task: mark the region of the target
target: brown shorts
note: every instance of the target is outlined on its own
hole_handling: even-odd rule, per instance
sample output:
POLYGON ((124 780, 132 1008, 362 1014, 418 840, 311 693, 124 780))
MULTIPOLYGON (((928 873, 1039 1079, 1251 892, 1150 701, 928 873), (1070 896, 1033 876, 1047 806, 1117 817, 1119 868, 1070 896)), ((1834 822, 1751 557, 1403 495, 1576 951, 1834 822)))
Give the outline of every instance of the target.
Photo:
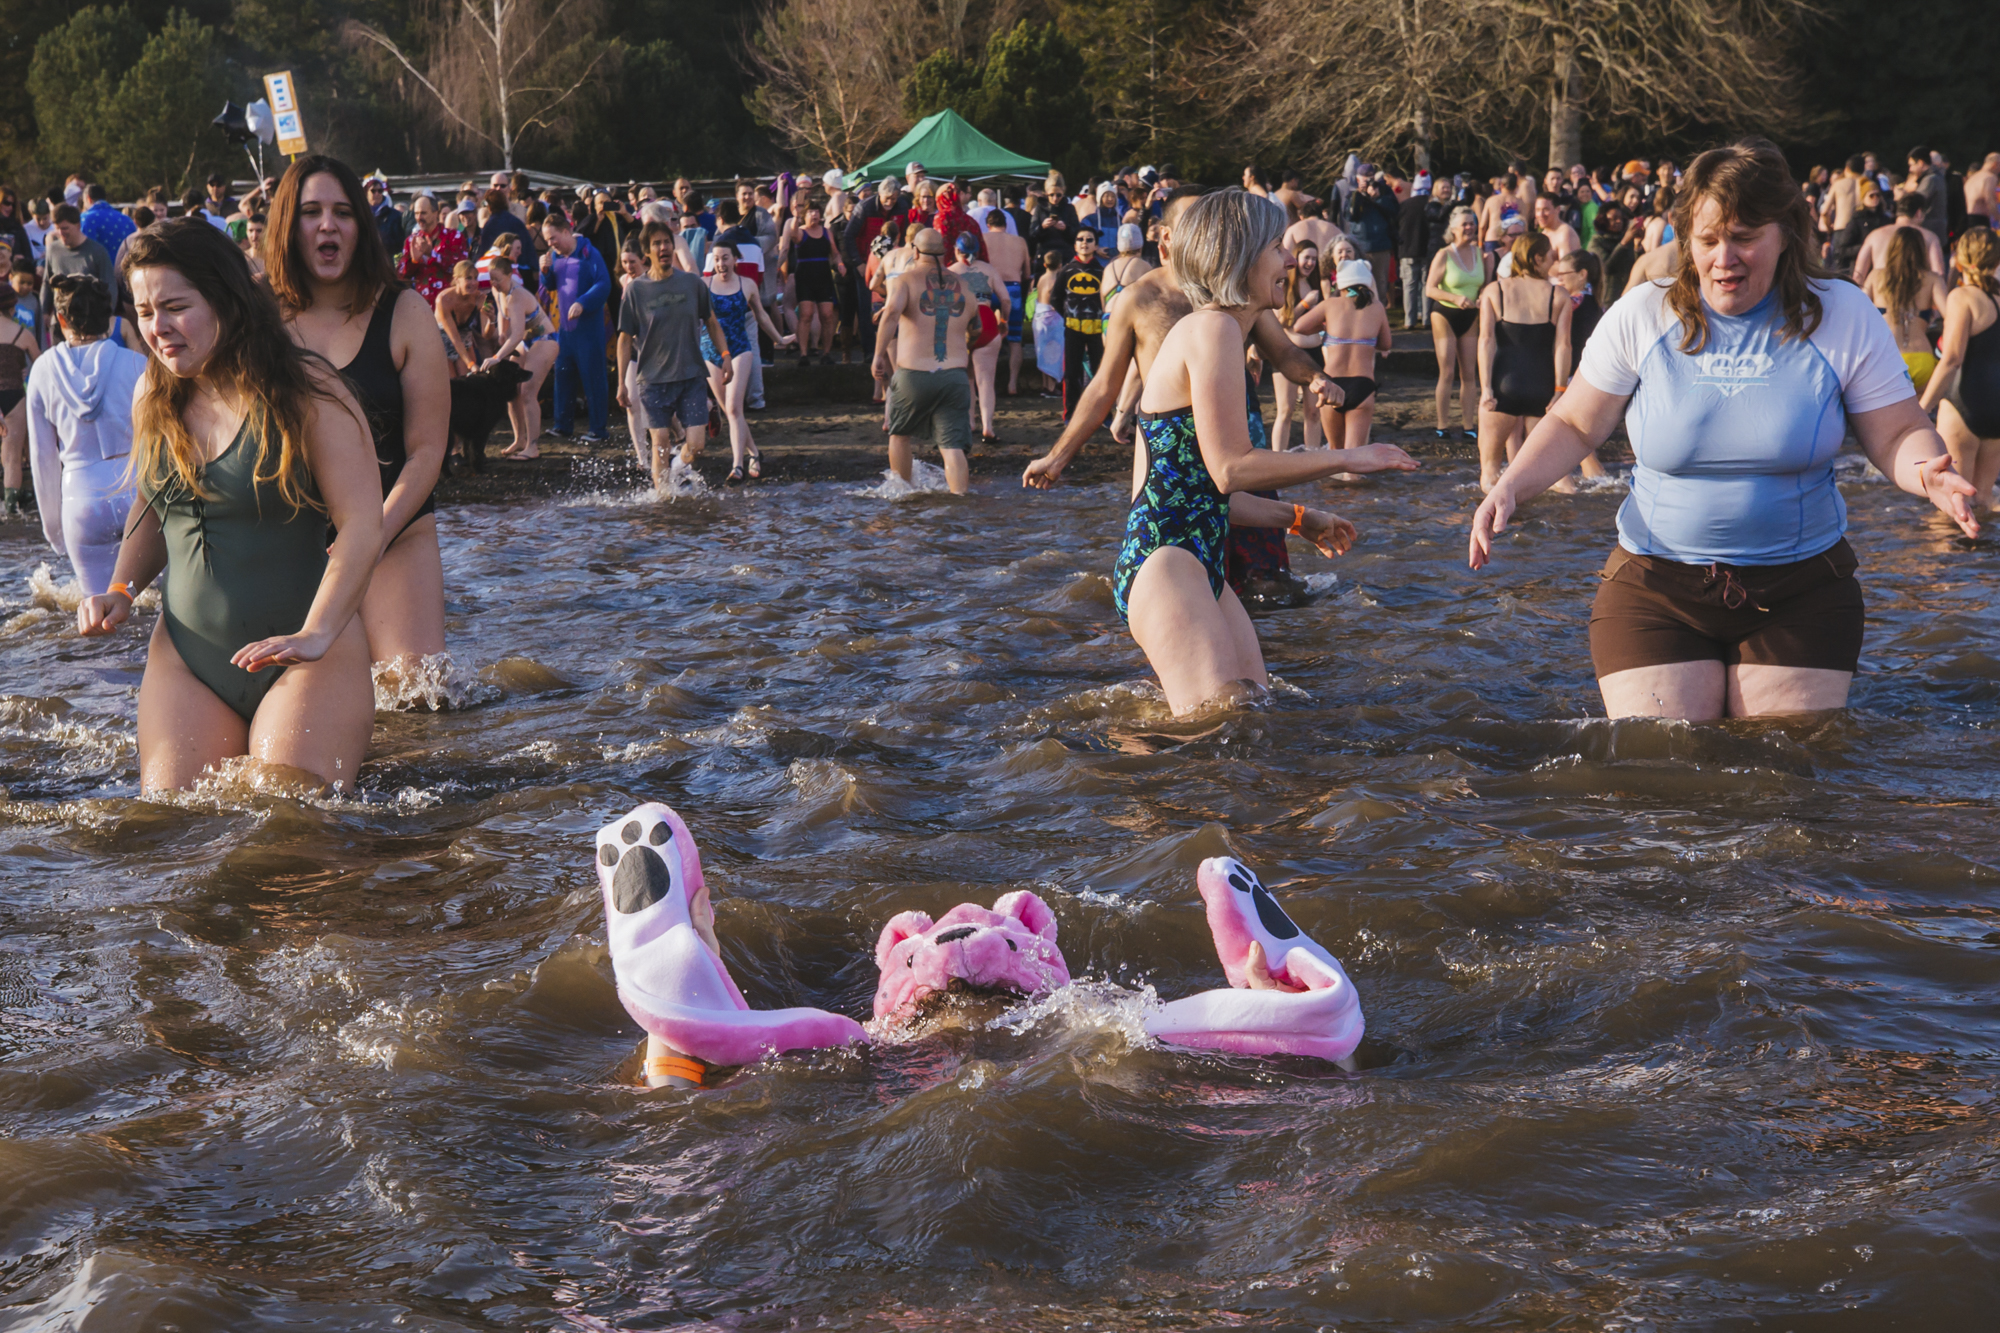
POLYGON ((1855 572, 1858 561, 1845 540, 1804 561, 1775 566, 1690 565, 1615 548, 1602 570, 1589 624, 1593 664, 1598 678, 1633 668, 1703 660, 1856 672, 1863 635, 1865 602, 1855 572))

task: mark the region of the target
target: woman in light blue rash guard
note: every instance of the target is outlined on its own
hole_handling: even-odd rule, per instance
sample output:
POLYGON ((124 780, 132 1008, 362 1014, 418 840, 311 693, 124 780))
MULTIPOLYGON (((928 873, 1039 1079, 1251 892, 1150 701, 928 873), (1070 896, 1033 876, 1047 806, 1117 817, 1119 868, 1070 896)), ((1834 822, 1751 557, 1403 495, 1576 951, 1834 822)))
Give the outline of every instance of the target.
POLYGON ((1925 497, 1971 537, 1980 531, 1969 506, 1973 486, 1955 472, 1942 440, 1922 410, 1892 336, 1860 289, 1820 271, 1810 212, 1781 152, 1766 140, 1750 139, 1700 155, 1683 178, 1672 221, 1683 244, 1675 275, 1628 291, 1597 326, 1575 378, 1478 509, 1470 538, 1471 568, 1484 567, 1516 508, 1568 474, 1623 418, 1636 456, 1631 492, 1618 513, 1618 543, 1604 567, 1590 622, 1593 661, 1607 714, 1699 720, 1825 710, 1844 706, 1860 652, 1865 611, 1832 464, 1850 428, 1875 466, 1905 492, 1925 497))

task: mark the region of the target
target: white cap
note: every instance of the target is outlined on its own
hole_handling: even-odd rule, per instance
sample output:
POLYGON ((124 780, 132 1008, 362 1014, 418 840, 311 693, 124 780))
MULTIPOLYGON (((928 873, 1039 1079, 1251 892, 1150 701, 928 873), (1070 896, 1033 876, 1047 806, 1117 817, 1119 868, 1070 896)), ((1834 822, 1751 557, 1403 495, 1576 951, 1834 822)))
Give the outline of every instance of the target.
POLYGON ((1335 287, 1342 290, 1356 286, 1367 286, 1372 292, 1375 287, 1375 279, 1372 266, 1366 261, 1356 259, 1341 263, 1336 272, 1335 287))
POLYGON ((1138 252, 1144 249, 1144 236, 1140 227, 1132 223, 1124 223, 1117 230, 1117 248, 1121 253, 1138 252))
POLYGON ((831 168, 824 175, 822 184, 830 191, 845 190, 845 175, 839 168, 831 168))

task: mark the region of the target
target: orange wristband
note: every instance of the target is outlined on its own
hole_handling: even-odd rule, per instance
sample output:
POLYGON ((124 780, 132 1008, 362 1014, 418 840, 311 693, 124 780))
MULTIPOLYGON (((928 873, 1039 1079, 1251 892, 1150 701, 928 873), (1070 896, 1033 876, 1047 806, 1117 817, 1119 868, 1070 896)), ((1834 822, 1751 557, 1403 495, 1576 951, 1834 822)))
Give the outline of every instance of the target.
POLYGON ((1306 511, 1305 507, 1295 503, 1293 507, 1294 515, 1293 523, 1288 530, 1291 535, 1303 535, 1302 526, 1306 511))
POLYGON ((117 592, 126 596, 129 602, 136 600, 128 583, 122 582, 116 582, 109 585, 106 592, 117 592))
POLYGON ((678 1077, 689 1080, 697 1087, 702 1086, 706 1066, 696 1060, 679 1056, 654 1056, 645 1061, 645 1074, 649 1077, 678 1077))

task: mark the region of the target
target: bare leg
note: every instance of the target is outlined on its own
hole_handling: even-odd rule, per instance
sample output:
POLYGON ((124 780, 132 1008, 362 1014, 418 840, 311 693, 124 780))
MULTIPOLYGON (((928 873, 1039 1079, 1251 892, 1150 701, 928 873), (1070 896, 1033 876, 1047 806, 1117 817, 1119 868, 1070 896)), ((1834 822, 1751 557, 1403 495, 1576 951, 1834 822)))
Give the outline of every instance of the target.
POLYGON ((1727 716, 1746 717, 1827 711, 1846 707, 1853 674, 1844 671, 1751 664, 1742 664, 1727 668, 1727 716))
POLYGON ((538 441, 542 432, 542 416, 539 397, 541 387, 554 363, 556 352, 554 339, 545 339, 521 352, 520 363, 530 372, 531 378, 521 386, 509 408, 509 416, 515 431, 515 440, 501 453, 502 457, 533 459, 539 456, 538 441))
POLYGON ((1435 354, 1438 366, 1438 376, 1434 392, 1435 419, 1437 431, 1449 430, 1448 418, 1452 380, 1457 368, 1457 343, 1444 316, 1434 313, 1431 318, 1435 354))
POLYGON ((969 465, 966 454, 963 450, 941 447, 940 452, 948 487, 953 495, 965 495, 969 489, 969 465))
POLYGON ((1212 590, 1205 570, 1191 553, 1176 546, 1153 551, 1139 571, 1130 594, 1130 628, 1159 678, 1171 710, 1181 716, 1248 687, 1263 689, 1269 684, 1254 629, 1232 590, 1225 587, 1219 600, 1212 590))
POLYGON ((628 365, 623 385, 629 404, 626 410, 627 423, 638 467, 642 474, 651 475, 654 471, 653 455, 654 451, 643 401, 644 384, 639 378, 637 364, 628 365))
POLYGON ((1367 401, 1344 412, 1343 449, 1355 449, 1366 446, 1369 442, 1377 399, 1377 395, 1371 395, 1367 401))
POLYGON ((1284 452, 1287 447, 1293 415, 1297 411, 1300 395, 1299 387, 1282 374, 1274 377, 1275 416, 1271 426, 1269 445, 1274 452, 1284 452))
POLYGON ((1476 409, 1479 400, 1477 362, 1477 335, 1476 327, 1458 340, 1456 358, 1462 426, 1465 432, 1472 433, 1476 430, 1476 409))
POLYGON ((442 569, 435 514, 422 515, 391 543, 375 570, 358 617, 373 661, 390 662, 405 657, 437 654, 445 651, 442 569))
POLYGON ((1489 491, 1498 480, 1510 455, 1507 444, 1520 418, 1483 408, 1479 410, 1478 445, 1481 468, 1480 484, 1482 492, 1489 491))
POLYGON ((374 716, 374 694, 367 663, 367 642, 358 622, 350 624, 319 662, 288 666, 260 705, 249 728, 248 753, 259 761, 306 770, 337 789, 352 792, 370 741, 374 716))
POLYGON ((1009 370, 1009 385, 1008 394, 1013 395, 1018 394, 1018 382, 1022 357, 1023 342, 1008 342, 1009 370))
POLYGON ((1625 669, 1599 678, 1598 682, 1608 717, 1657 717, 1712 722, 1723 716, 1726 684, 1724 664, 1715 659, 1625 669))
POLYGON ((734 374, 726 388, 724 406, 730 427, 733 467, 739 469, 745 466, 748 458, 756 453, 745 406, 750 380, 750 365, 758 353, 756 348, 734 357, 734 374))
POLYGON ((1991 509, 1996 475, 2000 473, 2000 441, 1983 441, 1973 434, 1956 408, 1948 399, 1940 403, 1937 422, 1955 469, 1975 487, 1976 493, 1972 500, 1974 509, 1991 509))
POLYGON ((998 364, 1000 353, 1000 345, 997 340, 973 352, 971 357, 976 389, 976 407, 983 437, 991 439, 994 435, 994 414, 996 402, 998 364))
POLYGON ((912 480, 913 437, 892 434, 889 439, 888 454, 889 466, 896 476, 906 482, 912 480))
POLYGON ((248 753, 249 724, 191 673, 174 647, 163 618, 155 622, 140 690, 137 727, 142 789, 148 793, 188 788, 206 771, 225 760, 248 753))
POLYGON ((5 415, 5 445, 0 447, 0 474, 4 474, 4 486, 11 489, 21 488, 24 484, 28 443, 26 420, 26 402, 25 398, 5 415))

